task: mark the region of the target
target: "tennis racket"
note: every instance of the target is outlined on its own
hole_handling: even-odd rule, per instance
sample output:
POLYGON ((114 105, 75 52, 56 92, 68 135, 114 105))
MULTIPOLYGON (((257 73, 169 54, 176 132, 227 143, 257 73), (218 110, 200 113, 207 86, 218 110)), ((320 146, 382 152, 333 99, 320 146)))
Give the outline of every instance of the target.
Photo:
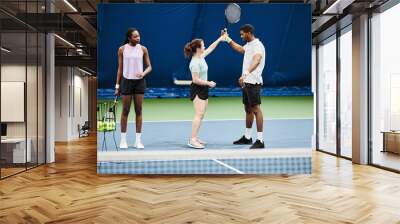
POLYGON ((174 79, 173 81, 175 85, 180 86, 186 86, 191 85, 192 81, 193 80, 180 80, 174 79))
POLYGON ((239 5, 235 3, 229 3, 225 9, 225 26, 224 31, 227 32, 228 28, 229 25, 234 24, 240 21, 241 13, 241 9, 239 5))

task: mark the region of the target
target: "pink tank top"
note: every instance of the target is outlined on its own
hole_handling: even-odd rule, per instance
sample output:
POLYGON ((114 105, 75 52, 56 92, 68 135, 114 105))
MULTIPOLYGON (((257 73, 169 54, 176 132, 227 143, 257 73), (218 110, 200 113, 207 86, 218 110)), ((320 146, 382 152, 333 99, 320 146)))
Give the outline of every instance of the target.
POLYGON ((135 75, 139 73, 143 72, 143 50, 141 45, 137 44, 136 46, 131 46, 130 44, 126 44, 124 45, 123 54, 123 74, 124 78, 129 79, 141 79, 135 75))

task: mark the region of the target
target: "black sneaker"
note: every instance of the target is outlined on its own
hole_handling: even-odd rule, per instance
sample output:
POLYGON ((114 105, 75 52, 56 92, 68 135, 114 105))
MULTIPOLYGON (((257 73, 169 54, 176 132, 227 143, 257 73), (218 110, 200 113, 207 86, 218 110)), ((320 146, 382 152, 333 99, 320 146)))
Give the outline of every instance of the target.
POLYGON ((250 148, 251 149, 260 149, 265 148, 264 143, 265 142, 261 142, 261 141, 257 139, 254 143, 250 148))
POLYGON ((252 144, 252 138, 248 139, 244 136, 243 136, 238 140, 233 142, 233 144, 238 145, 245 145, 252 144))

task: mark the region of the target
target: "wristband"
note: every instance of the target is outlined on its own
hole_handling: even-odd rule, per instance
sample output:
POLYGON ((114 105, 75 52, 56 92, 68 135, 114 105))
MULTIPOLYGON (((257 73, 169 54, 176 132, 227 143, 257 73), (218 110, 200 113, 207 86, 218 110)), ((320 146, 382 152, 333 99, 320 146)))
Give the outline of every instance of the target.
POLYGON ((245 70, 243 74, 245 77, 249 75, 251 73, 247 70, 245 70))
POLYGON ((233 40, 229 37, 226 37, 225 39, 228 44, 231 44, 229 43, 233 40))
POLYGON ((117 83, 115 86, 115 89, 119 89, 120 87, 119 83, 118 85, 117 83))

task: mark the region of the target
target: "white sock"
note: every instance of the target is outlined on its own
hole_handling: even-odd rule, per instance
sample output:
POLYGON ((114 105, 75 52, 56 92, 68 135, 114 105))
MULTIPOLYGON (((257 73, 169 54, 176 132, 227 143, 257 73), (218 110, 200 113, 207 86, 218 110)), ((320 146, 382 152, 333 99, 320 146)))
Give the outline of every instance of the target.
POLYGON ((250 128, 246 128, 245 131, 245 137, 246 139, 250 139, 252 134, 252 129, 250 128))
POLYGON ((141 142, 141 133, 136 133, 136 142, 141 142))
POLYGON ((261 141, 262 143, 263 141, 263 132, 257 132, 257 139, 261 141))
POLYGON ((121 142, 122 140, 126 141, 126 132, 124 133, 125 132, 121 132, 121 142))

